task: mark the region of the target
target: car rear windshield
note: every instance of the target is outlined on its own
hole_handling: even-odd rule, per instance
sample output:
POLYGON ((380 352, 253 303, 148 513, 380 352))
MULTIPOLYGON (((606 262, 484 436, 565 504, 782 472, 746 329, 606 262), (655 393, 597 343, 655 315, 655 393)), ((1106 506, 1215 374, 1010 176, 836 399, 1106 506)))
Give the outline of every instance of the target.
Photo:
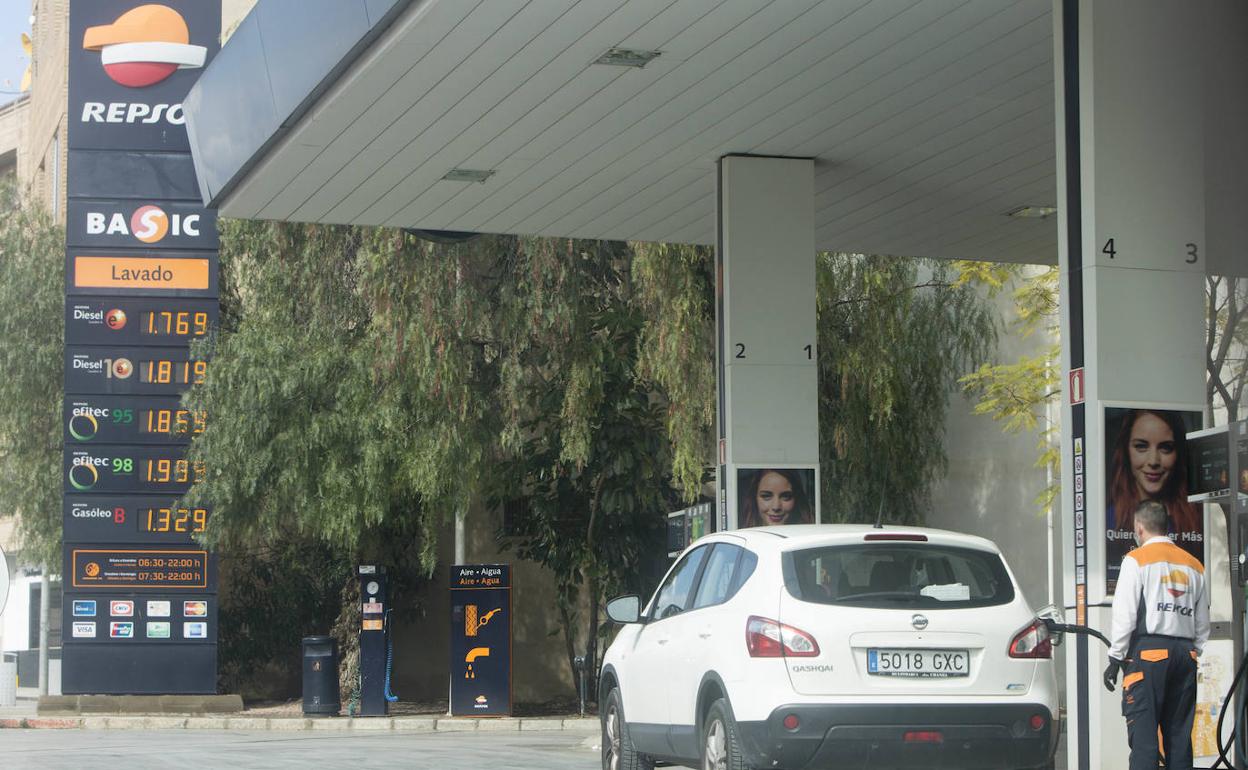
POLYGON ((965 608, 1008 604, 1015 596, 1012 582, 1000 557, 993 553, 972 549, 917 543, 868 543, 811 548, 785 554, 784 571, 787 590, 796 598, 804 601, 825 604, 902 609, 965 608))

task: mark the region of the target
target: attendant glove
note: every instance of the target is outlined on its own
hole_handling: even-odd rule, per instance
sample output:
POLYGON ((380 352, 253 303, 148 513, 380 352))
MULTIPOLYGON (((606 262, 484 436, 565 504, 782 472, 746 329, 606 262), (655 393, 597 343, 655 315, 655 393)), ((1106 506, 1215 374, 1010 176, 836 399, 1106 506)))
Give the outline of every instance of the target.
POLYGON ((1106 688, 1111 694, 1115 690, 1119 674, 1123 665, 1121 660, 1111 657, 1110 656, 1108 665, 1103 674, 1103 681, 1106 688))

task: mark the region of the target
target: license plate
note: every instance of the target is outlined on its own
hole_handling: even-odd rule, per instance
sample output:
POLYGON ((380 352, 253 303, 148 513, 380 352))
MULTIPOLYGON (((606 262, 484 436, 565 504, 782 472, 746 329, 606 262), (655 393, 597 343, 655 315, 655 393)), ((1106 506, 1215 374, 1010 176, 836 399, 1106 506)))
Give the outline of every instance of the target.
POLYGON ((868 652, 868 673, 873 675, 922 678, 969 677, 969 652, 965 650, 905 649, 870 648, 868 652))

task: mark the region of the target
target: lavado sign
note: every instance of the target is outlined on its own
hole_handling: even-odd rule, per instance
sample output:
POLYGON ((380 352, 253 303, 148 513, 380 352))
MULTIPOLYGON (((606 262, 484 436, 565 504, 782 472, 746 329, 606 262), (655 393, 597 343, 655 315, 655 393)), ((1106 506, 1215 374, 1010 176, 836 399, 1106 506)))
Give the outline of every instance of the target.
POLYGON ((195 541, 210 526, 210 508, 184 506, 179 499, 207 470, 187 457, 187 444, 208 425, 208 415, 184 409, 178 396, 206 379, 209 362, 191 358, 190 343, 209 334, 218 320, 216 213, 203 208, 189 155, 182 100, 219 46, 220 3, 213 0, 167 0, 158 4, 132 0, 80 0, 70 5, 69 164, 66 240, 63 562, 65 601, 62 691, 67 694, 215 693, 217 657, 216 560, 195 541))

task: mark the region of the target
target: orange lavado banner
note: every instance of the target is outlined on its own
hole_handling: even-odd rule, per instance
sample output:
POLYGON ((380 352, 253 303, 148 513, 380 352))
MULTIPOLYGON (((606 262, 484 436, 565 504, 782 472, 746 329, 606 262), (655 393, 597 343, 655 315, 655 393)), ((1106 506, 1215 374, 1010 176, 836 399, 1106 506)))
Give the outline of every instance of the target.
POLYGON ((210 262, 209 258, 125 257, 75 256, 73 285, 78 288, 184 289, 205 290, 210 286, 210 262))

